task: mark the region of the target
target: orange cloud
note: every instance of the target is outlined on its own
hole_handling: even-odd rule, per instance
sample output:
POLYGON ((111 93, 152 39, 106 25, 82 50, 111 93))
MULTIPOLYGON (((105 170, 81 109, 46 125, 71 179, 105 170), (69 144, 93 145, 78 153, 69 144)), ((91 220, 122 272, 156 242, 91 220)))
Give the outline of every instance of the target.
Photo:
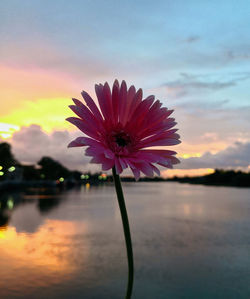
POLYGON ((175 176, 181 177, 188 176, 192 177, 193 176, 200 176, 213 173, 214 171, 214 169, 210 168, 199 168, 197 169, 171 169, 163 171, 161 171, 161 175, 166 178, 171 178, 175 176))
POLYGON ((178 153, 178 157, 180 157, 186 159, 192 157, 198 157, 202 156, 205 152, 209 152, 213 154, 225 149, 226 148, 230 145, 230 142, 226 140, 216 141, 210 141, 205 142, 201 139, 200 142, 190 143, 184 141, 180 144, 176 150, 178 153))
MULTIPOLYGON (((80 97, 80 92, 83 87, 82 83, 72 77, 61 72, 57 72, 50 70, 46 70, 38 68, 18 68, 0 65, 0 96, 2 100, 0 113, 1 123, 0 131, 2 137, 9 137, 12 132, 10 129, 6 131, 6 127, 18 129, 17 127, 26 126, 32 124, 39 124, 45 131, 50 132, 54 129, 58 129, 73 128, 65 122, 65 118, 69 116, 70 112, 67 107, 71 102, 71 97, 80 97)), ((88 82, 84 82, 84 88, 88 90, 88 82)))
POLYGON ((65 120, 70 115, 70 111, 67 106, 72 103, 70 98, 51 98, 49 99, 39 99, 35 101, 24 101, 22 104, 22 108, 14 109, 4 116, 1 117, 1 121, 6 124, 9 124, 9 126, 28 126, 32 124, 37 124, 41 126, 45 131, 50 132, 54 129, 73 129, 65 120))
POLYGON ((24 101, 35 101, 42 98, 65 98, 74 96, 75 92, 79 92, 79 82, 74 81, 72 77, 68 76, 63 73, 57 72, 50 70, 45 70, 37 68, 17 68, 0 65, 0 93, 2 101, 0 115, 1 117, 10 113, 14 109, 21 109, 24 101))

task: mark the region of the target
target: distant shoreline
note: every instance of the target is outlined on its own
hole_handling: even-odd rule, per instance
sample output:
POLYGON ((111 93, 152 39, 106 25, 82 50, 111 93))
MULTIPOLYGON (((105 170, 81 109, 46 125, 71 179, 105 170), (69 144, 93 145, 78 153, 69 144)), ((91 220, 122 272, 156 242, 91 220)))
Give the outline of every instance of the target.
MULTIPOLYGON (((165 179, 161 177, 147 178, 149 177, 141 178, 140 181, 142 182, 146 181, 147 182, 175 182, 193 184, 199 185, 216 186, 233 187, 250 188, 250 173, 240 172, 242 171, 226 170, 220 170, 216 169, 214 173, 202 176, 188 177, 189 176, 181 177, 176 176, 172 178, 167 178, 165 179)), ((130 178, 122 178, 123 181, 132 181, 135 179, 128 177, 130 178)))
MULTIPOLYGON (((138 182, 171 182, 186 183, 195 185, 216 186, 231 187, 250 188, 250 173, 245 173, 240 171, 236 172, 232 170, 228 171, 220 170, 215 170, 215 172, 211 174, 202 176, 190 177, 175 177, 171 178, 153 177, 154 178, 146 177, 141 177, 138 182)), ((0 190, 10 190, 26 188, 32 187, 37 188, 41 187, 50 188, 66 188, 66 189, 71 187, 89 184, 92 185, 100 185, 104 184, 111 183, 113 179, 112 176, 106 176, 105 180, 98 179, 96 174, 92 175, 90 173, 88 179, 82 180, 68 180, 66 179, 62 182, 57 181, 53 180, 8 180, 0 182, 0 190)), ((134 177, 121 177, 122 182, 135 182, 134 177)))

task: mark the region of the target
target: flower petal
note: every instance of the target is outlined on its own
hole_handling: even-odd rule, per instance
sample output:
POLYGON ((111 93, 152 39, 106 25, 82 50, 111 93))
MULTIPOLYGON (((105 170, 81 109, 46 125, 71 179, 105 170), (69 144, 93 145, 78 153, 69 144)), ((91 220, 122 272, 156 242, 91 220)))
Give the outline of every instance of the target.
POLYGON ((69 106, 79 118, 73 117, 66 119, 79 128, 85 134, 90 137, 80 137, 72 141, 68 147, 83 146, 87 146, 85 154, 92 157, 91 162, 101 164, 103 170, 107 170, 115 166, 118 175, 129 166, 138 181, 141 172, 148 176, 152 176, 155 173, 160 176, 160 172, 156 165, 172 168, 173 164, 179 163, 179 160, 174 156, 176 152, 167 150, 151 149, 151 147, 158 146, 174 145, 180 143, 180 136, 176 133, 177 129, 172 129, 176 124, 175 119, 169 117, 173 111, 163 107, 159 100, 155 100, 154 96, 149 96, 143 100, 141 88, 137 92, 134 86, 127 88, 126 82, 122 81, 121 85, 115 80, 111 91, 107 82, 95 86, 99 107, 95 103, 93 99, 84 91, 81 93, 87 105, 76 99, 73 99, 75 105, 69 106))
POLYGON ((121 85, 119 93, 119 104, 118 117, 121 124, 122 122, 126 107, 127 91, 127 86, 125 81, 123 80, 121 84, 121 85))
POLYGON ((97 132, 92 129, 81 119, 74 117, 70 117, 66 119, 68 121, 74 125, 78 128, 84 133, 89 136, 95 139, 99 139, 100 137, 97 133, 97 132))
POLYGON ((135 168, 131 168, 132 171, 134 175, 136 181, 138 181, 140 177, 140 171, 139 170, 135 168))
POLYGON ((116 156, 115 159, 115 165, 116 171, 118 174, 122 173, 122 169, 123 170, 119 160, 116 156))
POLYGON ((129 89, 127 93, 126 105, 124 110, 124 114, 121 116, 121 120, 120 121, 122 125, 125 125, 127 123, 129 115, 130 108, 132 103, 132 101, 136 93, 136 90, 134 86, 132 85, 129 89))
MULTIPOLYGON (((83 91, 81 93, 87 105, 92 112, 99 121, 102 121, 103 119, 99 110, 94 101, 89 95, 87 92, 83 91)), ((74 98, 73 101, 75 100, 74 98)))
POLYGON ((109 170, 109 169, 113 168, 114 164, 114 160, 110 159, 105 159, 107 160, 103 160, 102 163, 102 170, 105 171, 109 170))
POLYGON ((82 137, 77 137, 77 138, 70 142, 68 145, 69 149, 71 147, 79 147, 86 146, 85 141, 84 143, 84 138, 82 137))
POLYGON ((86 122, 88 123, 88 124, 95 132, 96 128, 98 128, 100 132, 104 132, 103 127, 100 123, 98 119, 90 112, 88 108, 86 108, 83 104, 80 108, 80 106, 69 105, 69 108, 78 116, 86 122))

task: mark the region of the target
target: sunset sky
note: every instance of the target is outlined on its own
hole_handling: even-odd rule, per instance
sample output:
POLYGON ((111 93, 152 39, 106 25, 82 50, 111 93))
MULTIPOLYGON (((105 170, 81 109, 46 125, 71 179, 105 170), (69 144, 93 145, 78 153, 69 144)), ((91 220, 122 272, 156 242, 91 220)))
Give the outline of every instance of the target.
POLYGON ((6 141, 12 144, 14 154, 18 160, 28 163, 35 163, 44 155, 50 155, 72 169, 91 170, 98 170, 100 166, 90 166, 81 149, 67 149, 67 143, 80 134, 64 119, 73 115, 67 107, 71 102, 72 97, 80 98, 80 92, 84 89, 94 96, 94 83, 126 79, 127 83, 143 89, 145 96, 153 94, 169 108, 175 109, 174 115, 177 121, 182 143, 174 148, 183 162, 168 174, 195 174, 209 172, 214 168, 232 168, 250 170, 250 1, 234 1, 230 0, 214 1, 107 1, 24 0, 26 1, 4 0, 0 3, 0 95, 1 102, 0 117, 0 141, 6 141))

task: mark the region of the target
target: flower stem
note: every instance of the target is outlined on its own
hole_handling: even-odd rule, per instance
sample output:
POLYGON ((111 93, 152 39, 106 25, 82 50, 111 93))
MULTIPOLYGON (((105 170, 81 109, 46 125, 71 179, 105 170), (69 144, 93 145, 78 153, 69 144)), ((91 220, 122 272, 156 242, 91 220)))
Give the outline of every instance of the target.
POLYGON ((132 294, 133 282, 134 271, 132 243, 131 238, 129 224, 123 193, 120 178, 116 171, 115 167, 113 167, 112 170, 115 185, 117 197, 121 214, 126 245, 127 252, 128 266, 128 281, 127 288, 126 299, 130 299, 132 294))

